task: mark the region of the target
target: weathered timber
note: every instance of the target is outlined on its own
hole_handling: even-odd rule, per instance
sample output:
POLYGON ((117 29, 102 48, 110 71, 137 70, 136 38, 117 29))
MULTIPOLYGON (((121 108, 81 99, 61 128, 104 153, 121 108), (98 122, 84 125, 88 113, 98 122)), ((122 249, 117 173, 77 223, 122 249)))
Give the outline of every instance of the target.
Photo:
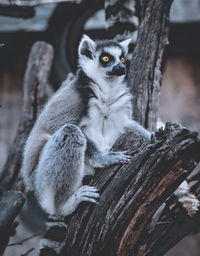
POLYGON ((137 18, 136 11, 136 2, 138 1, 132 0, 125 1, 105 0, 104 3, 105 14, 107 25, 107 34, 110 39, 115 39, 121 41, 127 39, 132 39, 132 43, 135 43, 137 38, 137 31, 139 23, 138 16, 137 18))
MULTIPOLYGON (((197 202, 194 200, 200 200, 200 190, 199 167, 199 163, 196 168, 192 172, 187 179, 188 182, 191 181, 191 190, 188 194, 184 195, 185 204, 187 203, 188 207, 186 211, 182 204, 177 201, 177 197, 174 194, 170 197, 166 201, 162 212, 157 220, 154 230, 149 229, 146 235, 145 240, 141 246, 141 249, 143 249, 143 255, 148 256, 159 256, 164 255, 167 251, 178 243, 182 239, 189 234, 200 229, 200 212, 198 209, 195 213, 194 210, 197 202), (188 210, 192 211, 188 214, 188 210)), ((177 192, 179 188, 178 187, 177 192)))
POLYGON ((0 5, 5 6, 11 6, 28 7, 32 7, 36 6, 49 4, 56 3, 71 2, 79 3, 83 0, 1 0, 1 1, 0 5))
POLYGON ((156 1, 158 0, 140 0, 141 18, 138 34, 138 37, 131 62, 129 75, 128 78, 128 83, 133 95, 133 118, 145 127, 150 131, 155 131, 157 118, 157 113, 159 102, 160 87, 162 75, 160 71, 164 49, 166 44, 168 44, 168 23, 169 11, 172 0, 156 1))
MULTIPOLYGON (((168 18, 169 8, 172 1, 162 1, 162 3, 158 1, 150 1, 140 0, 140 15, 141 25, 139 28, 139 32, 137 44, 134 53, 130 70, 128 82, 133 94, 133 117, 151 131, 155 131, 159 103, 160 83, 162 78, 161 69, 162 59, 165 46, 168 42, 168 18)), ((199 212, 194 216, 190 217, 180 203, 178 203, 176 198, 172 196, 172 199, 168 200, 163 211, 157 221, 155 230, 146 229, 146 235, 140 245, 139 255, 161 256, 171 248, 183 238, 194 230, 195 225, 198 225, 198 221, 199 212), (174 209, 174 205, 176 205, 176 211, 174 212, 170 209, 174 209)), ((196 195, 200 187, 199 179, 194 190, 196 195)))
POLYGON ((133 254, 138 255, 138 245, 146 234, 144 229, 151 220, 152 216, 159 207, 171 194, 180 184, 192 170, 200 159, 200 141, 196 133, 193 133, 178 125, 169 123, 164 131, 160 130, 150 141, 141 143, 141 140, 135 140, 135 134, 128 133, 117 141, 114 150, 128 150, 132 156, 132 160, 129 165, 117 166, 99 171, 94 177, 90 185, 97 186, 101 194, 99 205, 94 206, 83 203, 74 214, 66 219, 67 231, 64 248, 61 255, 85 256, 112 255, 128 256, 133 254))
POLYGON ((27 138, 32 128, 35 121, 43 106, 46 101, 47 97, 46 86, 47 84, 53 56, 53 50, 52 46, 46 43, 42 42, 36 42, 32 48, 28 61, 28 63, 25 75, 24 83, 23 102, 22 113, 17 132, 16 136, 12 145, 11 146, 6 163, 0 177, 0 191, 3 192, 8 190, 12 188, 13 184, 18 177, 18 174, 21 167, 23 149, 27 138))
POLYGON ((166 201, 166 205, 161 215, 158 220, 154 231, 147 233, 146 238, 147 243, 143 245, 145 249, 143 255, 148 256, 161 256, 165 254, 168 250, 174 246, 181 240, 186 236, 194 231, 199 229, 200 225, 200 210, 193 216, 189 216, 185 209, 184 209, 180 203, 178 203, 176 198, 173 196, 166 201))
POLYGON ((0 255, 3 255, 4 251, 7 246, 9 239, 9 238, 11 234, 12 236, 15 231, 15 223, 13 223, 15 219, 22 207, 24 203, 25 199, 22 193, 21 192, 13 191, 8 191, 3 194, 0 198, 0 248, 0 255))

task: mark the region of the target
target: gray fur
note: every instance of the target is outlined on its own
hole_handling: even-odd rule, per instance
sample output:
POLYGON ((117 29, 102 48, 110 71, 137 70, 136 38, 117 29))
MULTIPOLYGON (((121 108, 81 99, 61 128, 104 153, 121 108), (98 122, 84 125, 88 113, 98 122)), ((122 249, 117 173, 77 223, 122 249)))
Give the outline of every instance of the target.
POLYGON ((130 156, 126 156, 126 152, 108 152, 118 137, 128 128, 132 127, 140 133, 150 135, 138 124, 132 120, 132 112, 131 95, 125 83, 125 75, 108 75, 108 72, 118 65, 120 61, 121 55, 127 51, 128 41, 120 44, 112 41, 106 41, 100 44, 95 42, 86 36, 84 36, 79 45, 79 62, 80 70, 70 84, 61 87, 48 102, 35 124, 30 134, 25 146, 22 171, 27 191, 33 191, 35 194, 41 207, 49 214, 68 215, 72 213, 82 201, 86 201, 96 203, 99 197, 99 193, 95 187, 87 186, 82 186, 82 180, 85 175, 93 175, 96 167, 101 168, 116 164, 123 164, 130 161, 130 156), (100 65, 101 55, 104 50, 113 56, 113 61, 108 66, 100 65), (96 46, 98 44, 98 51, 96 46))
POLYGON ((68 124, 64 125, 54 133, 45 145, 41 153, 40 160, 38 165, 35 171, 35 185, 36 195, 38 199, 41 203, 47 212, 52 214, 59 213, 61 208, 66 202, 69 196, 70 196, 82 185, 82 181, 84 174, 84 158, 86 146, 86 138, 78 127, 74 125, 68 124), (43 192, 41 194, 41 187, 43 192), (62 194, 62 197, 59 196, 62 194))

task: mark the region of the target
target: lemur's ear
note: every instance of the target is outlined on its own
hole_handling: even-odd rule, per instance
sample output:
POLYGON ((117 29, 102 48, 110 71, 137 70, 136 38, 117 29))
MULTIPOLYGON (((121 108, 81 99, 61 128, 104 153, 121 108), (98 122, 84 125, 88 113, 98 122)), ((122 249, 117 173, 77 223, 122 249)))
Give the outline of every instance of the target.
POLYGON ((120 43, 120 44, 122 47, 124 51, 125 55, 129 52, 128 51, 129 45, 132 40, 131 39, 127 39, 121 42, 120 43))
POLYGON ((95 42, 86 35, 83 35, 83 36, 80 42, 78 51, 79 55, 79 56, 83 55, 91 59, 93 58, 93 54, 95 49, 95 42))

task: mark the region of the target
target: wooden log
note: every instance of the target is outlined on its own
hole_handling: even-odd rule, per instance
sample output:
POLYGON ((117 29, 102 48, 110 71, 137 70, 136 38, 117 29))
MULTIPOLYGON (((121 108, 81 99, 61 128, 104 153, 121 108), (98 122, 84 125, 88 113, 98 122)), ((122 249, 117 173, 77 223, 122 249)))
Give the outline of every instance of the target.
POLYGON ((120 1, 110 0, 105 0, 104 3, 105 14, 107 25, 107 34, 110 39, 116 38, 114 39, 121 41, 127 39, 132 39, 132 43, 135 43, 137 38, 137 31, 139 23, 139 20, 136 14, 136 7, 137 1, 135 0, 120 1))
POLYGON ((25 199, 22 193, 21 192, 13 191, 8 191, 3 194, 0 199, 0 235, 0 255, 3 255, 4 251, 7 246, 9 239, 10 235, 12 235, 15 230, 15 226, 13 223, 15 219, 22 207, 24 203, 25 199))
POLYGON ((151 132, 156 130, 157 113, 159 102, 160 87, 162 75, 161 74, 161 68, 162 58, 165 46, 168 44, 169 12, 172 0, 157 1, 155 0, 140 0, 140 10, 141 22, 139 27, 138 36, 131 63, 128 81, 129 86, 133 95, 133 118, 146 128, 151 132))
MULTIPOLYGON (((27 138, 32 128, 35 121, 43 106, 47 99, 46 86, 48 82, 49 74, 51 66, 53 55, 53 50, 52 46, 44 42, 36 42, 32 48, 28 61, 28 63, 25 75, 24 84, 23 100, 22 113, 17 132, 16 136, 13 143, 10 148, 7 160, 0 177, 0 191, 1 193, 8 190, 12 188, 15 181, 18 177, 19 171, 21 167, 23 149, 27 138)), ((19 190, 23 190, 22 183, 18 188, 19 190)))
POLYGON ((83 203, 74 214, 66 219, 67 231, 64 248, 61 255, 67 255, 80 256, 85 255, 89 256, 94 255, 103 255, 107 256, 118 255, 123 256, 138 255, 138 249, 141 242, 146 234, 146 228, 154 213, 167 198, 173 192, 192 170, 200 159, 200 141, 196 133, 192 133, 184 128, 174 124, 167 124, 166 129, 160 131, 148 142, 135 141, 135 134, 130 133, 121 137, 116 143, 115 150, 127 150, 127 147, 133 157, 130 165, 117 166, 100 171, 94 178, 90 185, 97 186, 101 194, 99 205, 95 206, 83 203))
POLYGON ((189 234, 191 234, 194 230, 198 231, 200 224, 200 211, 197 211, 195 215, 189 216, 188 214, 181 204, 177 202, 177 199, 173 196, 166 201, 166 205, 161 215, 157 221, 155 228, 152 232, 149 231, 146 236, 145 241, 143 244, 143 251, 145 256, 159 256, 163 255, 173 247, 181 240, 189 234))
POLYGON ((80 3, 83 0, 1 0, 1 1, 0 5, 5 6, 11 6, 28 7, 32 7, 42 5, 57 3, 70 2, 80 3))
MULTIPOLYGON (((134 100, 133 99, 134 118, 151 131, 155 131, 159 103, 160 83, 162 78, 161 71, 162 58, 165 46, 168 44, 168 18, 169 8, 171 3, 166 1, 159 3, 159 1, 140 1, 141 13, 140 11, 141 24, 138 37, 137 46, 134 51, 131 67, 132 72, 129 73, 129 85, 131 88, 133 94, 134 100), (162 20, 160 15, 164 15, 162 20), (146 58, 142 58, 145 54, 146 58)), ((151 227, 148 227, 148 231, 140 249, 141 254, 146 255, 156 255, 161 256, 188 234, 194 230, 195 225, 198 225, 198 221, 199 212, 194 216, 189 216, 180 203, 178 203, 176 198, 173 196, 166 203, 163 213, 161 212, 156 225, 155 230, 150 231, 151 227), (174 205, 176 210, 173 211, 174 205)), ((197 195, 200 187, 200 182, 199 179, 193 192, 197 195)))

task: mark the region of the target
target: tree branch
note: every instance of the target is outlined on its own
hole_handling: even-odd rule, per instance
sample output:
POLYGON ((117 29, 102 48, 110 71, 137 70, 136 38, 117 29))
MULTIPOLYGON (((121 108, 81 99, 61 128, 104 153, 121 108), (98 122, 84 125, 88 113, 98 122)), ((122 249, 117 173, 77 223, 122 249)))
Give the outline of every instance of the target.
MULTIPOLYGON (((25 75, 24 84, 23 102, 21 119, 20 120, 16 136, 12 145, 9 151, 9 154, 6 163, 0 176, 0 192, 4 192, 12 188, 16 178, 19 183, 18 175, 21 167, 23 149, 27 138, 31 130, 36 119, 48 97, 47 95, 46 88, 47 84, 53 56, 53 50, 52 46, 43 42, 36 42, 32 48, 28 61, 28 63, 25 75)), ((19 190, 23 190, 22 183, 18 188, 19 190)))
POLYGON ((1 236, 0 243, 0 255, 2 255, 4 251, 7 246, 9 239, 9 238, 15 231, 15 226, 13 223, 15 219, 22 207, 24 203, 25 199, 21 192, 13 191, 8 191, 10 192, 6 192, 1 196, 0 201, 0 232, 1 236))
POLYGON ((1 1, 0 5, 5 6, 13 6, 30 7, 34 7, 34 6, 50 4, 54 3, 56 4, 66 2, 72 2, 79 3, 83 1, 84 0, 1 0, 1 1))
POLYGON ((118 1, 117 2, 112 0, 105 0, 104 2, 104 6, 107 25, 107 30, 109 38, 113 39, 114 38, 120 41, 131 38, 132 39, 132 43, 135 43, 137 38, 137 31, 139 23, 138 16, 137 18, 136 11, 136 0, 118 1))
POLYGON ((116 143, 114 150, 127 150, 127 145, 130 152, 133 156, 131 164, 127 166, 117 166, 100 171, 95 175, 93 180, 90 185, 97 186, 101 193, 99 205, 95 206, 84 204, 71 216, 66 219, 67 231, 65 242, 65 246, 61 255, 71 255, 75 256, 88 255, 110 255, 131 256, 133 252, 137 255, 140 242, 146 234, 146 227, 152 216, 159 207, 187 176, 195 166, 196 162, 200 160, 200 141, 196 133, 193 133, 175 124, 167 124, 166 129, 157 133, 150 142, 142 143, 139 140, 135 143, 135 134, 131 133, 122 136, 116 143))
POLYGON ((169 12, 172 0, 156 1, 158 0, 145 0, 141 1, 141 23, 139 27, 138 36, 131 63, 128 79, 128 84, 133 95, 133 118, 150 131, 156 131, 157 114, 159 99, 161 79, 162 78, 160 68, 161 68, 162 58, 165 46, 168 42, 168 28, 169 30, 168 22, 169 12))

